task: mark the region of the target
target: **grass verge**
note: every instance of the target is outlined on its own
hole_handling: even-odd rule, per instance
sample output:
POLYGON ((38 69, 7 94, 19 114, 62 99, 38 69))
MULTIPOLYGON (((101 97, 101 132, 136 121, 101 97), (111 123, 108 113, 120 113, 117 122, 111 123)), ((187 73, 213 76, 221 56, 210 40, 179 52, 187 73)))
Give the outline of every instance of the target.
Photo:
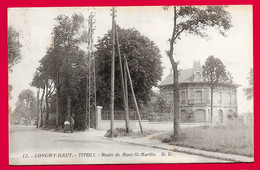
POLYGON ((168 133, 161 134, 155 137, 165 143, 167 143, 178 146, 182 146, 187 147, 204 150, 218 152, 234 154, 242 155, 252 157, 254 156, 254 149, 253 145, 254 141, 253 132, 253 125, 243 125, 236 124, 232 125, 225 125, 209 126, 205 126, 189 128, 182 129, 180 136, 178 138, 174 137, 172 132, 168 133))

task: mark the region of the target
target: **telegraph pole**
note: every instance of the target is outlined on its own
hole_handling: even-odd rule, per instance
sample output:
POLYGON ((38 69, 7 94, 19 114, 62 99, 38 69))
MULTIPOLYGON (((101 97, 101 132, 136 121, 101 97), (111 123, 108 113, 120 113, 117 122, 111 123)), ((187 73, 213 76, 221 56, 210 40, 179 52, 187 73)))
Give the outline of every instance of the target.
POLYGON ((141 132, 143 135, 143 130, 142 128, 140 115, 138 106, 134 91, 133 86, 133 85, 129 69, 126 57, 126 55, 124 59, 125 59, 125 64, 127 73, 129 78, 130 86, 132 93, 136 109, 138 117, 139 124, 141 132))
MULTIPOLYGON (((120 69, 121 77, 121 83, 123 98, 124 107, 125 115, 126 127, 126 131, 128 134, 130 130, 129 125, 129 113, 128 104, 128 100, 126 99, 127 87, 126 88, 126 91, 125 88, 126 85, 127 86, 127 82, 125 85, 125 83, 123 70, 121 54, 119 44, 119 40, 117 26, 115 22, 115 27, 116 37, 118 53, 120 69)), ((126 75, 127 76, 125 73, 125 78, 127 81, 127 79, 126 75)), ((128 95, 127 96, 128 98, 128 95)))
POLYGON ((114 87, 115 71, 115 9, 113 6, 112 11, 112 52, 111 69, 111 107, 110 105, 111 112, 110 129, 110 137, 113 138, 114 136, 114 87))
POLYGON ((96 85, 95 70, 95 66, 94 47, 94 41, 93 43, 94 35, 95 26, 94 28, 95 19, 94 21, 95 13, 96 12, 91 12, 88 19, 88 27, 87 46, 87 52, 88 50, 86 61, 87 68, 87 72, 88 76, 87 75, 86 94, 86 128, 88 129, 92 128, 96 128, 96 85))

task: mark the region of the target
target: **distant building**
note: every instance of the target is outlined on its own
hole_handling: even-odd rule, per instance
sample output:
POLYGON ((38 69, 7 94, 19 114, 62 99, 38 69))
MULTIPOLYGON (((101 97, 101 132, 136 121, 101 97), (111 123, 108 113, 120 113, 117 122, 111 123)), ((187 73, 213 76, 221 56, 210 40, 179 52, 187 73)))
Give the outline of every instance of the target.
MULTIPOLYGON (((204 81, 202 73, 203 71, 199 61, 193 61, 193 68, 185 69, 181 70, 179 76, 179 88, 180 102, 179 100, 181 122, 211 122, 210 101, 210 88, 209 83, 204 81)), ((213 123, 218 123, 220 124, 225 123, 237 116, 237 85, 233 84, 226 85, 226 84, 214 89, 213 95, 213 123)), ((171 72, 159 85, 160 93, 167 103, 173 106, 173 73, 171 72)))

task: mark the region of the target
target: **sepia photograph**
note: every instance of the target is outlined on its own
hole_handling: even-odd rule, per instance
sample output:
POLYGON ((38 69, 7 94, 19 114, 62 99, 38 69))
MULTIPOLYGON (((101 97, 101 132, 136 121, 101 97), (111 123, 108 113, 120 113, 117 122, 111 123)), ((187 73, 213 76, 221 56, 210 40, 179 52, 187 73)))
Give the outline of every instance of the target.
POLYGON ((8 69, 9 165, 52 165, 93 164, 149 164, 204 163, 254 163, 254 128, 253 49, 253 5, 228 5, 208 6, 201 6, 118 6, 96 7, 46 7, 8 8, 8 31, 7 35, 8 51, 8 69))

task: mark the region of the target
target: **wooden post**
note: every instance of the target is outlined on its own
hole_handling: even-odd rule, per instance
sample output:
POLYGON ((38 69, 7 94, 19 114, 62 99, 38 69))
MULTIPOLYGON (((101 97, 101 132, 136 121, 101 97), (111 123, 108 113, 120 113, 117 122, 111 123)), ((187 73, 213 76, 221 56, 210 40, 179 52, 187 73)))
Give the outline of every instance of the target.
POLYGON ((122 90, 123 98, 124 108, 125 114, 126 128, 126 132, 129 133, 129 116, 128 105, 126 103, 125 85, 123 84, 125 83, 124 80, 123 70, 122 63, 121 54, 119 44, 119 40, 117 28, 117 26, 115 23, 115 28, 116 36, 117 44, 118 52, 120 69, 121 77, 121 82, 122 90))
MULTIPOLYGON (((128 87, 127 78, 128 80, 127 75, 126 63, 124 60, 124 71, 125 83, 124 81, 125 85, 125 93, 126 99, 125 97, 126 101, 125 99, 126 103, 126 107, 128 114, 129 117, 129 113, 128 100, 128 87)), ((125 56, 124 57, 125 59, 125 56)))
POLYGON ((132 93, 136 109, 138 117, 139 124, 142 135, 143 133, 143 129, 142 128, 140 115, 136 99, 132 83, 132 81, 128 65, 126 57, 125 59, 127 72, 128 74, 130 85, 130 86, 132 93))
POLYGON ((111 105, 110 107, 111 111, 110 128, 110 137, 113 138, 114 136, 114 86, 115 72, 114 68, 115 62, 115 30, 114 26, 115 28, 115 23, 114 19, 115 15, 115 10, 113 6, 112 11, 112 52, 111 69, 111 105))

